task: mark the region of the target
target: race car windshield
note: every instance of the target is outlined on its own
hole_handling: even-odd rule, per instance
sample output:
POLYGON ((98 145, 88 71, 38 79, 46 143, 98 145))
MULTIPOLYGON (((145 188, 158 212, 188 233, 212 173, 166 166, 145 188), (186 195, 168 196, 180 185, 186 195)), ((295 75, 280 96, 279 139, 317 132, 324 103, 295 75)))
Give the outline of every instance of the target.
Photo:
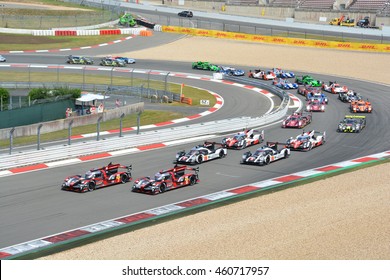
POLYGON ((354 124, 355 122, 355 120, 351 119, 346 119, 344 122, 347 124, 354 124))
POLYGON ((236 135, 232 138, 236 140, 241 140, 245 137, 241 134, 240 135, 236 135))
POLYGON ((301 141, 305 141, 308 140, 309 137, 306 135, 304 136, 298 136, 297 140, 301 141))
POLYGON ((164 177, 164 174, 158 173, 156 173, 155 176, 155 181, 162 181, 164 177))
POLYGON ((189 156, 195 155, 199 154, 199 151, 196 149, 192 149, 186 154, 189 156))
POLYGON ((89 171, 87 173, 86 171, 85 177, 86 179, 90 179, 93 178, 94 175, 95 174, 89 171))
POLYGON ((260 156, 264 154, 264 150, 260 149, 262 150, 256 150, 254 154, 252 155, 255 157, 256 157, 260 156))

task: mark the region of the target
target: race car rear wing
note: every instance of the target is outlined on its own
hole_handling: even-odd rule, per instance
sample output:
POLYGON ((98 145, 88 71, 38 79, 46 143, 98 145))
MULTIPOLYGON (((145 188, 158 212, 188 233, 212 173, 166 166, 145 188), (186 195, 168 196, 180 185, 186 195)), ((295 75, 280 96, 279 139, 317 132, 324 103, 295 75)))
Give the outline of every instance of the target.
POLYGON ((275 142, 268 142, 266 143, 267 147, 277 150, 279 145, 283 145, 285 147, 289 146, 288 145, 287 143, 275 142))
POLYGON ((367 117, 365 116, 351 115, 345 115, 345 118, 357 118, 364 119, 367 117))

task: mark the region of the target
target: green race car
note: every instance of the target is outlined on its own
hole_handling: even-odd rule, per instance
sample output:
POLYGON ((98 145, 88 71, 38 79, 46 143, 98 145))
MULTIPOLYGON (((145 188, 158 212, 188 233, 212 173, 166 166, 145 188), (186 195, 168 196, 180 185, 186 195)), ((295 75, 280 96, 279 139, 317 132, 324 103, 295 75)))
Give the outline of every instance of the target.
POLYGON ((91 65, 95 62, 90 58, 82 56, 77 56, 69 55, 67 61, 65 61, 69 64, 76 64, 91 65))
POLYGON ((125 65, 126 65, 124 61, 120 59, 105 58, 101 60, 100 65, 104 66, 119 67, 125 67, 125 65))
POLYGON ((220 67, 216 65, 212 64, 208 62, 205 62, 199 61, 197 62, 193 62, 192 65, 192 69, 196 69, 205 70, 213 71, 217 72, 220 71, 220 67))
POLYGON ((124 15, 120 17, 118 24, 122 26, 133 27, 136 25, 136 22, 134 18, 131 14, 127 14, 128 13, 124 14, 124 15))
POLYGON ((324 82, 314 79, 312 76, 308 75, 304 75, 302 76, 296 77, 295 83, 296 82, 298 84, 309 85, 313 87, 321 87, 323 83, 324 82))

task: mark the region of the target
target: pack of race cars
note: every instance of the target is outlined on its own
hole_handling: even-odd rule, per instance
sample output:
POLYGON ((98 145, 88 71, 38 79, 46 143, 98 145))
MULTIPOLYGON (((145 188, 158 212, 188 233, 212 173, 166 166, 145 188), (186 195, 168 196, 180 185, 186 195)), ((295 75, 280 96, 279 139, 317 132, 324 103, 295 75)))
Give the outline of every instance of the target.
MULTIPOLYGON (((206 162, 225 158, 228 154, 228 150, 243 150, 258 145, 257 149, 243 153, 239 164, 244 165, 255 165, 264 166, 276 161, 289 158, 292 151, 309 151, 326 143, 327 135, 325 131, 310 130, 291 137, 282 142, 274 141, 265 141, 264 130, 245 129, 228 137, 222 138, 220 142, 206 141, 193 147, 187 151, 183 150, 178 152, 173 162, 174 166, 157 172, 154 176, 145 176, 135 179, 130 191, 151 194, 157 194, 178 188, 195 185, 200 182, 199 177, 199 166, 193 167, 206 162)), ((313 118, 312 112, 324 112, 326 104, 328 104, 328 98, 323 91, 338 95, 339 100, 349 104, 350 112, 355 113, 372 113, 372 104, 368 100, 364 100, 360 95, 348 88, 335 82, 324 83, 308 75, 301 76, 296 78, 294 87, 285 87, 278 84, 287 82, 287 78, 295 77, 294 73, 285 71, 279 68, 267 71, 259 70, 250 71, 249 77, 273 81, 273 85, 287 90, 295 88, 299 94, 304 95, 307 101, 306 111, 295 112, 287 117, 282 121, 282 128, 297 128, 302 129, 311 123, 313 118)), ((83 175, 73 175, 65 178, 61 186, 61 190, 73 191, 83 193, 118 184, 125 184, 132 181, 132 165, 110 164, 89 170, 83 175)), ((359 133, 366 127, 366 116, 356 114, 352 115, 347 114, 337 127, 337 132, 352 133, 359 133)), ((219 67, 212 64, 203 64, 195 63, 192 68, 209 70, 213 67, 219 67)), ((218 69, 225 71, 234 71, 228 67, 218 69)), ((225 75, 236 75, 232 73, 225 75)))

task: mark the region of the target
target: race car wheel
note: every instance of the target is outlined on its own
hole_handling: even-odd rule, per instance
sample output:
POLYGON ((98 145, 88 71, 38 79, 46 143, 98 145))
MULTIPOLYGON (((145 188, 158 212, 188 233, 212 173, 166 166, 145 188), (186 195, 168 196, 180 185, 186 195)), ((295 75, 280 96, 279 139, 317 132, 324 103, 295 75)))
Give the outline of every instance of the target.
POLYGON ((284 157, 285 159, 289 157, 289 154, 286 150, 284 153, 284 157))
POLYGON ((245 149, 247 146, 247 144, 245 140, 241 148, 241 149, 245 149))
POLYGON ((219 154, 220 158, 224 158, 226 155, 222 149, 219 154))
POLYGON ((203 162, 203 156, 201 155, 199 155, 196 160, 198 162, 196 163, 200 163, 199 164, 203 162))
POLYGON ((122 174, 121 177, 121 183, 123 184, 127 182, 128 182, 129 179, 127 175, 126 174, 122 174))
POLYGON ((264 163, 266 164, 264 165, 268 165, 270 162, 270 158, 268 155, 265 159, 264 163))
POLYGON ((309 148, 308 146, 307 151, 310 151, 312 148, 312 143, 309 143, 309 148))
POLYGON ((190 184, 191 186, 195 184, 196 182, 197 181, 195 176, 191 176, 190 179, 190 184))
POLYGON ((166 185, 165 184, 161 184, 159 188, 161 193, 165 192, 166 190, 166 185))
POLYGON ((94 191, 95 189, 95 184, 92 182, 91 181, 88 185, 88 190, 90 191, 94 191))

